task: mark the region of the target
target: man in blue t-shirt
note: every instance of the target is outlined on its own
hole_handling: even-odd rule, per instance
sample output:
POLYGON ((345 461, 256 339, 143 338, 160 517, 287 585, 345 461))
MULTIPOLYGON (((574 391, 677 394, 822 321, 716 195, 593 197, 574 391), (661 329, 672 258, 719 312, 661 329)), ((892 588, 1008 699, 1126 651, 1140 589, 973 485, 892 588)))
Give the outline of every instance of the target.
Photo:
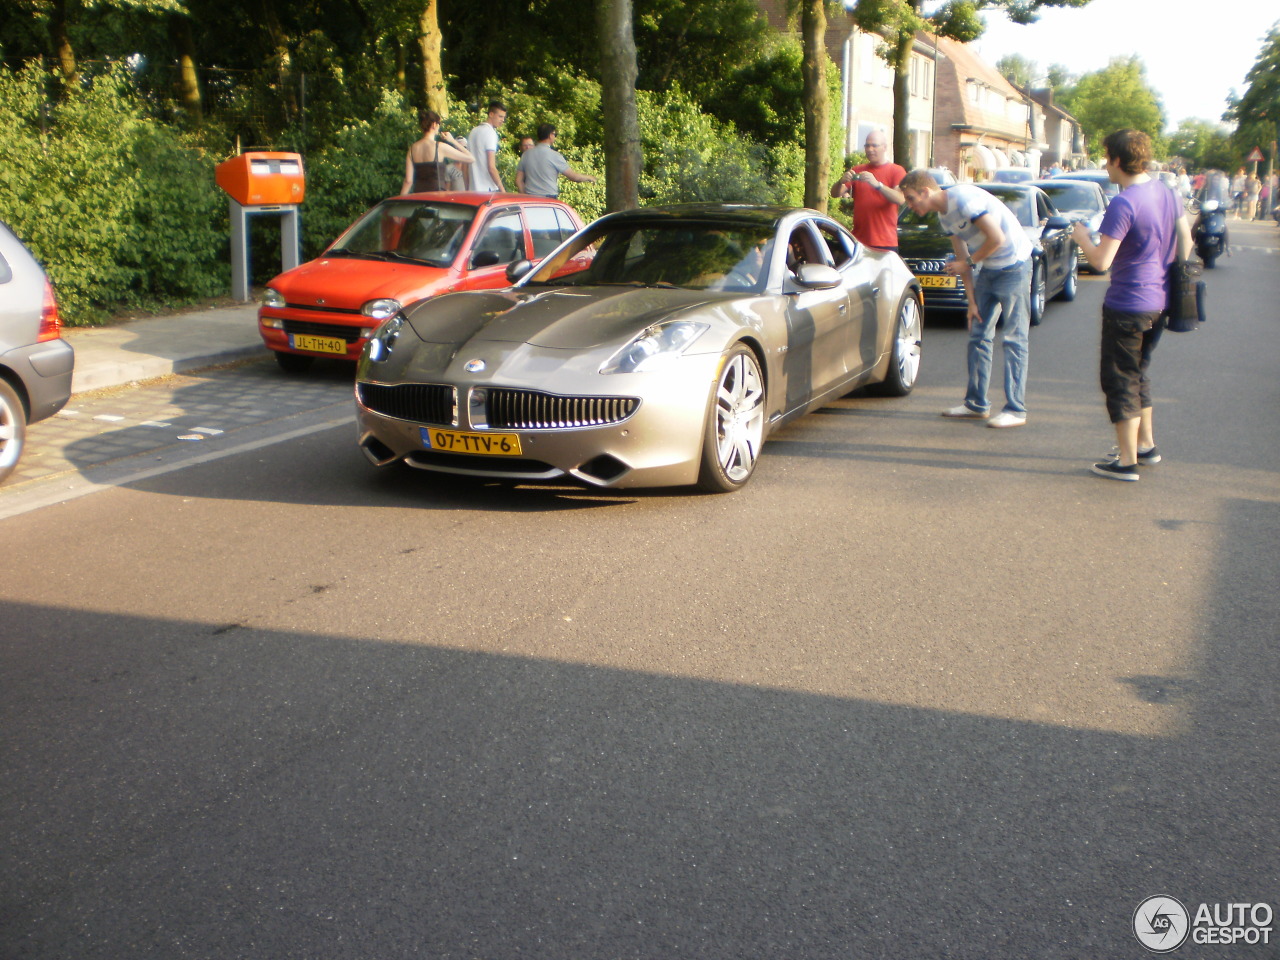
POLYGON ((993 194, 970 184, 958 184, 943 190, 927 170, 913 170, 898 186, 910 208, 919 216, 937 212, 942 228, 951 238, 956 259, 946 265, 946 272, 963 279, 968 306, 968 384, 963 404, 942 411, 944 417, 986 420, 989 427, 1007 428, 1026 423, 1025 395, 1030 317, 1031 242, 1013 212, 993 194), (987 397, 993 356, 993 345, 998 319, 1004 316, 1004 387, 1006 400, 1002 412, 992 418, 987 397))
POLYGON ((1138 465, 1150 465, 1161 461, 1153 436, 1150 382, 1147 372, 1151 357, 1165 325, 1161 316, 1167 305, 1167 273, 1176 253, 1185 259, 1191 251, 1191 234, 1180 199, 1160 181, 1151 179, 1145 171, 1152 152, 1148 134, 1129 128, 1112 132, 1104 141, 1107 174, 1122 190, 1109 204, 1099 229, 1100 243, 1093 245, 1086 225, 1076 222, 1072 235, 1091 266, 1098 272, 1111 271, 1110 283, 1103 302, 1100 377, 1109 416, 1116 430, 1117 446, 1113 456, 1090 467, 1095 474, 1112 479, 1138 481, 1138 465))

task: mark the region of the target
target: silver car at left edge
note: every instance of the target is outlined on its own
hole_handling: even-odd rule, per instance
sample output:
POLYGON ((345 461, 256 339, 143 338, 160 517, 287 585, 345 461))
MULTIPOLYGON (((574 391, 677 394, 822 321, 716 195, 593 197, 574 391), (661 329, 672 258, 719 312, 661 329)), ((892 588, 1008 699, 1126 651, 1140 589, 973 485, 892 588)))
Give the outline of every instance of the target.
POLYGON ((424 470, 511 480, 572 480, 595 487, 697 486, 726 493, 748 483, 771 431, 857 388, 874 385, 884 394, 903 397, 915 386, 921 358, 921 295, 917 279, 896 254, 864 248, 839 223, 815 211, 777 206, 692 204, 638 209, 604 216, 566 241, 538 264, 511 264, 512 289, 446 294, 409 308, 381 323, 359 360, 355 388, 359 446, 377 466, 401 462, 424 470))

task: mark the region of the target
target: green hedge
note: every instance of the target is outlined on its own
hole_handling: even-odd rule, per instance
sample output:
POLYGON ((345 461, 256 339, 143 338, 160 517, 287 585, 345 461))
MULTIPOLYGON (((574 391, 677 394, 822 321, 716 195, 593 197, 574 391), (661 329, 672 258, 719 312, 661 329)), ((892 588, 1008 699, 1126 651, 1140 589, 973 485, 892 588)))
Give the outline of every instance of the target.
POLYGON ((212 161, 172 130, 148 118, 137 98, 125 68, 119 65, 48 107, 54 80, 32 66, 15 73, 0 65, 0 214, 44 264, 58 292, 62 315, 69 324, 93 325, 120 307, 189 300, 224 292, 228 283, 226 205, 213 183, 212 161))

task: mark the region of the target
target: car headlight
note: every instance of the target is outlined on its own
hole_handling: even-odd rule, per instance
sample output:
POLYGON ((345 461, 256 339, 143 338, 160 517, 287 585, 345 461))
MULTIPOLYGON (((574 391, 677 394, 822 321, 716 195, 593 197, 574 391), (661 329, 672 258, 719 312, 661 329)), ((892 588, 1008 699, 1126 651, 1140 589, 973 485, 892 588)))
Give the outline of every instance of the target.
POLYGON ((366 302, 361 309, 361 313, 376 320, 381 321, 393 316, 401 310, 402 306, 398 300, 387 298, 381 298, 366 302))
POLYGON ((262 305, 274 309, 280 309, 286 307, 286 301, 283 295, 278 291, 269 287, 263 291, 262 298, 262 305))
POLYGON ((384 360, 388 357, 400 335, 405 322, 403 316, 397 315, 386 320, 376 329, 367 346, 367 354, 370 361, 376 362, 384 360))
POLYGON ((654 369, 677 358, 708 328, 708 324, 689 321, 669 321, 648 327, 600 368, 601 374, 646 372, 654 369))

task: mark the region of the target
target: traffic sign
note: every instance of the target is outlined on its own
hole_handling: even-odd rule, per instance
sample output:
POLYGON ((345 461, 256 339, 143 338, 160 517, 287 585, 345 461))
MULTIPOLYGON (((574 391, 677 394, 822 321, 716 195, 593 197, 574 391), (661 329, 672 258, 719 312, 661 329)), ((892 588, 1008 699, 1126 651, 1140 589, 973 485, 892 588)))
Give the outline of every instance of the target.
POLYGON ((1255 146, 1246 159, 1247 159, 1247 162, 1260 162, 1264 159, 1264 155, 1259 147, 1255 146))

